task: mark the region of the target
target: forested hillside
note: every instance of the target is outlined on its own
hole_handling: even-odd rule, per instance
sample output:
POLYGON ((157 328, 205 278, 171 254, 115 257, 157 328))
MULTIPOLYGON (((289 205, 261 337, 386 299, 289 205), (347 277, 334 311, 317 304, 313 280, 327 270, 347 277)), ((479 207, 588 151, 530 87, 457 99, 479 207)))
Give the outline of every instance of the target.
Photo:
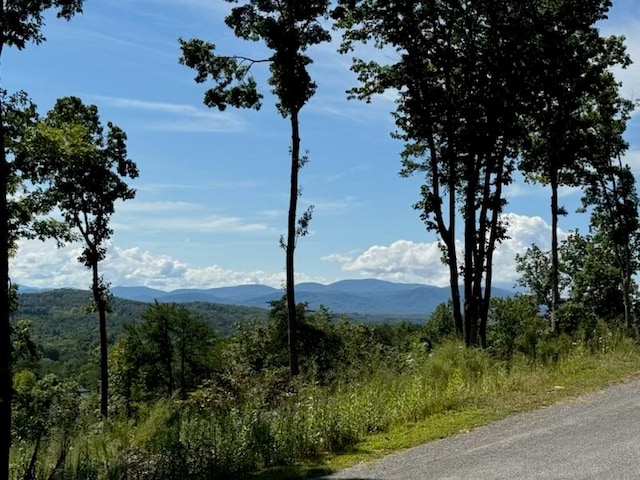
MULTIPOLYGON (((14 322, 29 320, 34 341, 42 351, 44 369, 49 372, 54 372, 63 376, 80 375, 81 383, 90 383, 95 381, 97 373, 98 323, 90 308, 91 300, 89 291, 73 289, 57 289, 41 292, 19 294, 19 306, 14 315, 14 322)), ((269 311, 263 308, 206 302, 181 302, 183 306, 197 318, 201 319, 207 324, 221 337, 227 337, 232 334, 238 324, 267 321, 269 311)), ((110 346, 122 336, 125 324, 138 324, 152 302, 143 302, 114 297, 110 305, 112 310, 108 315, 108 337, 110 346)), ((427 315, 409 314, 379 314, 354 313, 348 315, 352 321, 383 325, 405 322, 423 323, 427 315)), ((339 320, 343 314, 331 314, 334 319, 339 320)))
MULTIPOLYGON (((33 338, 43 351, 45 370, 57 373, 65 377, 80 375, 83 384, 90 379, 95 380, 97 373, 98 324, 95 314, 89 311, 91 296, 89 291, 70 289, 57 289, 38 293, 27 293, 19 295, 19 307, 14 315, 14 322, 27 319, 31 322, 33 338)), ((250 320, 263 321, 268 317, 268 310, 258 308, 198 302, 183 304, 193 315, 211 326, 219 336, 229 336, 237 323, 250 320)), ((108 314, 108 337, 110 346, 121 336, 125 325, 138 323, 149 307, 148 303, 132 301, 114 297, 110 305, 113 312, 108 314)))

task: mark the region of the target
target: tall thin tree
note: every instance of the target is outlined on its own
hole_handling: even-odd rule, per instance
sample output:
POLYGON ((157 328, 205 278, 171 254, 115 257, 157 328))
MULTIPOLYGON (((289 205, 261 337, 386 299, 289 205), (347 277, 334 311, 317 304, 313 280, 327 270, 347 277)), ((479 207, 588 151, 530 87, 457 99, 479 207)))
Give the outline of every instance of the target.
POLYGON ((38 179, 49 184, 52 196, 65 222, 78 233, 85 246, 79 259, 92 273, 91 289, 94 307, 99 316, 101 389, 101 414, 106 418, 108 414, 108 387, 107 332, 106 314, 108 313, 110 296, 108 286, 99 271, 99 264, 106 256, 106 244, 113 232, 109 224, 110 218, 114 211, 116 202, 134 198, 135 190, 128 186, 124 179, 138 177, 137 165, 127 157, 126 134, 118 127, 109 122, 106 131, 99 119, 97 107, 93 105, 84 105, 78 97, 66 97, 59 100, 38 126, 38 137, 33 141, 34 149, 41 149, 39 158, 46 158, 38 179))
MULTIPOLYGON (((322 25, 320 20, 328 14, 329 0, 252 0, 233 9, 225 21, 238 37, 250 41, 262 41, 273 53, 266 59, 256 59, 243 56, 223 56, 216 54, 214 44, 197 39, 180 40, 182 51, 181 63, 197 71, 196 82, 202 83, 210 79, 216 84, 204 94, 204 104, 223 110, 229 105, 238 108, 260 108, 262 96, 258 90, 257 83, 251 75, 251 69, 256 63, 269 63, 271 75, 268 81, 278 101, 276 105, 279 113, 290 120, 291 144, 290 148, 291 160, 289 205, 286 240, 281 238, 281 244, 286 250, 286 294, 287 298, 290 372, 293 377, 298 374, 296 302, 295 296, 294 253, 298 237, 306 235, 312 212, 309 208, 301 217, 297 218, 297 204, 300 193, 299 182, 299 171, 304 162, 300 149, 300 134, 299 119, 300 111, 316 91, 316 85, 312 80, 307 68, 312 61, 305 53, 308 47, 330 40, 330 34, 322 25)), ((226 0, 237 4, 237 0, 226 0)))
POLYGON ((593 104, 592 100, 601 90, 611 88, 612 79, 607 70, 614 66, 627 66, 630 61, 620 37, 602 37, 596 24, 605 19, 612 2, 608 0, 562 0, 554 2, 541 2, 538 7, 537 24, 534 34, 535 43, 539 49, 538 58, 543 59, 534 75, 536 88, 539 92, 537 106, 532 112, 529 125, 530 134, 521 159, 520 168, 528 179, 550 186, 551 192, 551 281, 552 286, 550 320, 552 329, 556 330, 556 313, 560 300, 558 240, 558 219, 567 212, 559 204, 559 187, 564 186, 577 186, 582 184, 583 178, 581 172, 589 168, 593 155, 586 147, 588 132, 597 126, 594 122, 606 121, 590 114, 588 110, 593 104))
POLYGON ((626 329, 637 328, 632 306, 632 292, 633 278, 640 267, 640 216, 638 212, 640 202, 636 188, 636 181, 629 165, 624 163, 623 157, 628 149, 628 143, 623 137, 634 106, 633 102, 619 97, 619 84, 615 81, 611 72, 607 71, 603 74, 610 84, 600 89, 585 114, 590 124, 588 138, 585 146, 591 159, 589 167, 584 173, 585 187, 583 201, 585 207, 592 207, 591 216, 591 228, 595 230, 609 242, 619 272, 624 314, 624 324, 626 329))

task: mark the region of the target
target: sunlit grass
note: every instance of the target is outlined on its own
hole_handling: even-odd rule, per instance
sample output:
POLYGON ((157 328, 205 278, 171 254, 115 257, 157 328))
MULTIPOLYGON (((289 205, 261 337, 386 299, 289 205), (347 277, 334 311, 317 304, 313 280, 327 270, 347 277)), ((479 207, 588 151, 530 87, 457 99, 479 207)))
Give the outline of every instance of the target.
MULTIPOLYGON (((298 476, 292 476, 290 471, 286 478, 306 478, 316 476, 316 470, 322 474, 379 458, 389 453, 437 439, 468 431, 512 414, 564 401, 571 397, 605 387, 614 383, 630 379, 640 371, 640 348, 631 341, 621 340, 601 353, 593 353, 579 345, 575 345, 567 357, 553 364, 542 365, 532 363, 523 358, 515 360, 509 367, 493 361, 482 351, 456 353, 457 344, 446 345, 432 358, 425 359, 422 365, 393 382, 376 385, 360 385, 352 390, 350 398, 334 398, 337 402, 364 403, 374 389, 378 409, 387 413, 385 420, 379 423, 386 426, 382 432, 362 435, 359 441, 344 451, 327 454, 318 462, 299 466, 296 471, 298 476), (448 374, 440 369, 450 370, 448 374)), ((279 478, 272 469, 266 476, 261 474, 255 478, 279 478)))
POLYGON ((448 404, 446 392, 441 398, 440 409, 432 408, 433 413, 424 412, 423 416, 414 422, 397 422, 385 433, 364 437, 348 451, 325 456, 321 465, 332 471, 343 469, 361 462, 370 461, 390 453, 444 437, 466 432, 512 414, 564 401, 575 396, 593 391, 635 377, 640 371, 640 348, 628 340, 602 353, 593 354, 577 345, 567 358, 551 365, 536 365, 521 359, 510 366, 508 373, 504 366, 493 364, 489 370, 475 381, 465 382, 458 386, 463 392, 457 405, 445 408, 448 404))

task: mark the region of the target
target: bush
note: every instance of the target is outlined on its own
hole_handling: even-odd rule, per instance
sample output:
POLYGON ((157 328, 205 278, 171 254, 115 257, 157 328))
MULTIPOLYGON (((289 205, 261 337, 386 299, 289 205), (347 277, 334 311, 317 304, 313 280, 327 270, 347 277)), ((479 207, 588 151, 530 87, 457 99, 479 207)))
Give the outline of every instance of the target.
POLYGON ((498 358, 510 362, 513 356, 518 352, 535 361, 538 357, 540 344, 551 334, 547 322, 540 317, 537 305, 532 296, 526 295, 518 295, 514 297, 496 298, 492 299, 487 336, 488 340, 489 351, 498 358))
POLYGON ((434 348, 442 343, 446 340, 455 337, 455 324, 451 302, 439 304, 429 317, 426 322, 420 333, 420 340, 425 343, 427 350, 430 351, 434 348))

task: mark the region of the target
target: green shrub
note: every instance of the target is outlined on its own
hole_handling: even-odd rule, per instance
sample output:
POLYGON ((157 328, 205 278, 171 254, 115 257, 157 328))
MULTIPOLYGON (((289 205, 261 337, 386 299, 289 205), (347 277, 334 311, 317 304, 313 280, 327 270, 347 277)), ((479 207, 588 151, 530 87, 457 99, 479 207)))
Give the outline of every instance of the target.
POLYGON ((496 298, 492 299, 487 336, 489 351, 496 357, 509 363, 516 353, 520 353, 534 361, 538 358, 540 345, 550 333, 547 323, 541 318, 534 298, 529 295, 518 295, 514 297, 496 298))
POLYGON ((425 343, 427 350, 431 350, 445 341, 455 336, 455 325, 451 302, 439 304, 429 317, 421 330, 420 335, 421 341, 425 343))

